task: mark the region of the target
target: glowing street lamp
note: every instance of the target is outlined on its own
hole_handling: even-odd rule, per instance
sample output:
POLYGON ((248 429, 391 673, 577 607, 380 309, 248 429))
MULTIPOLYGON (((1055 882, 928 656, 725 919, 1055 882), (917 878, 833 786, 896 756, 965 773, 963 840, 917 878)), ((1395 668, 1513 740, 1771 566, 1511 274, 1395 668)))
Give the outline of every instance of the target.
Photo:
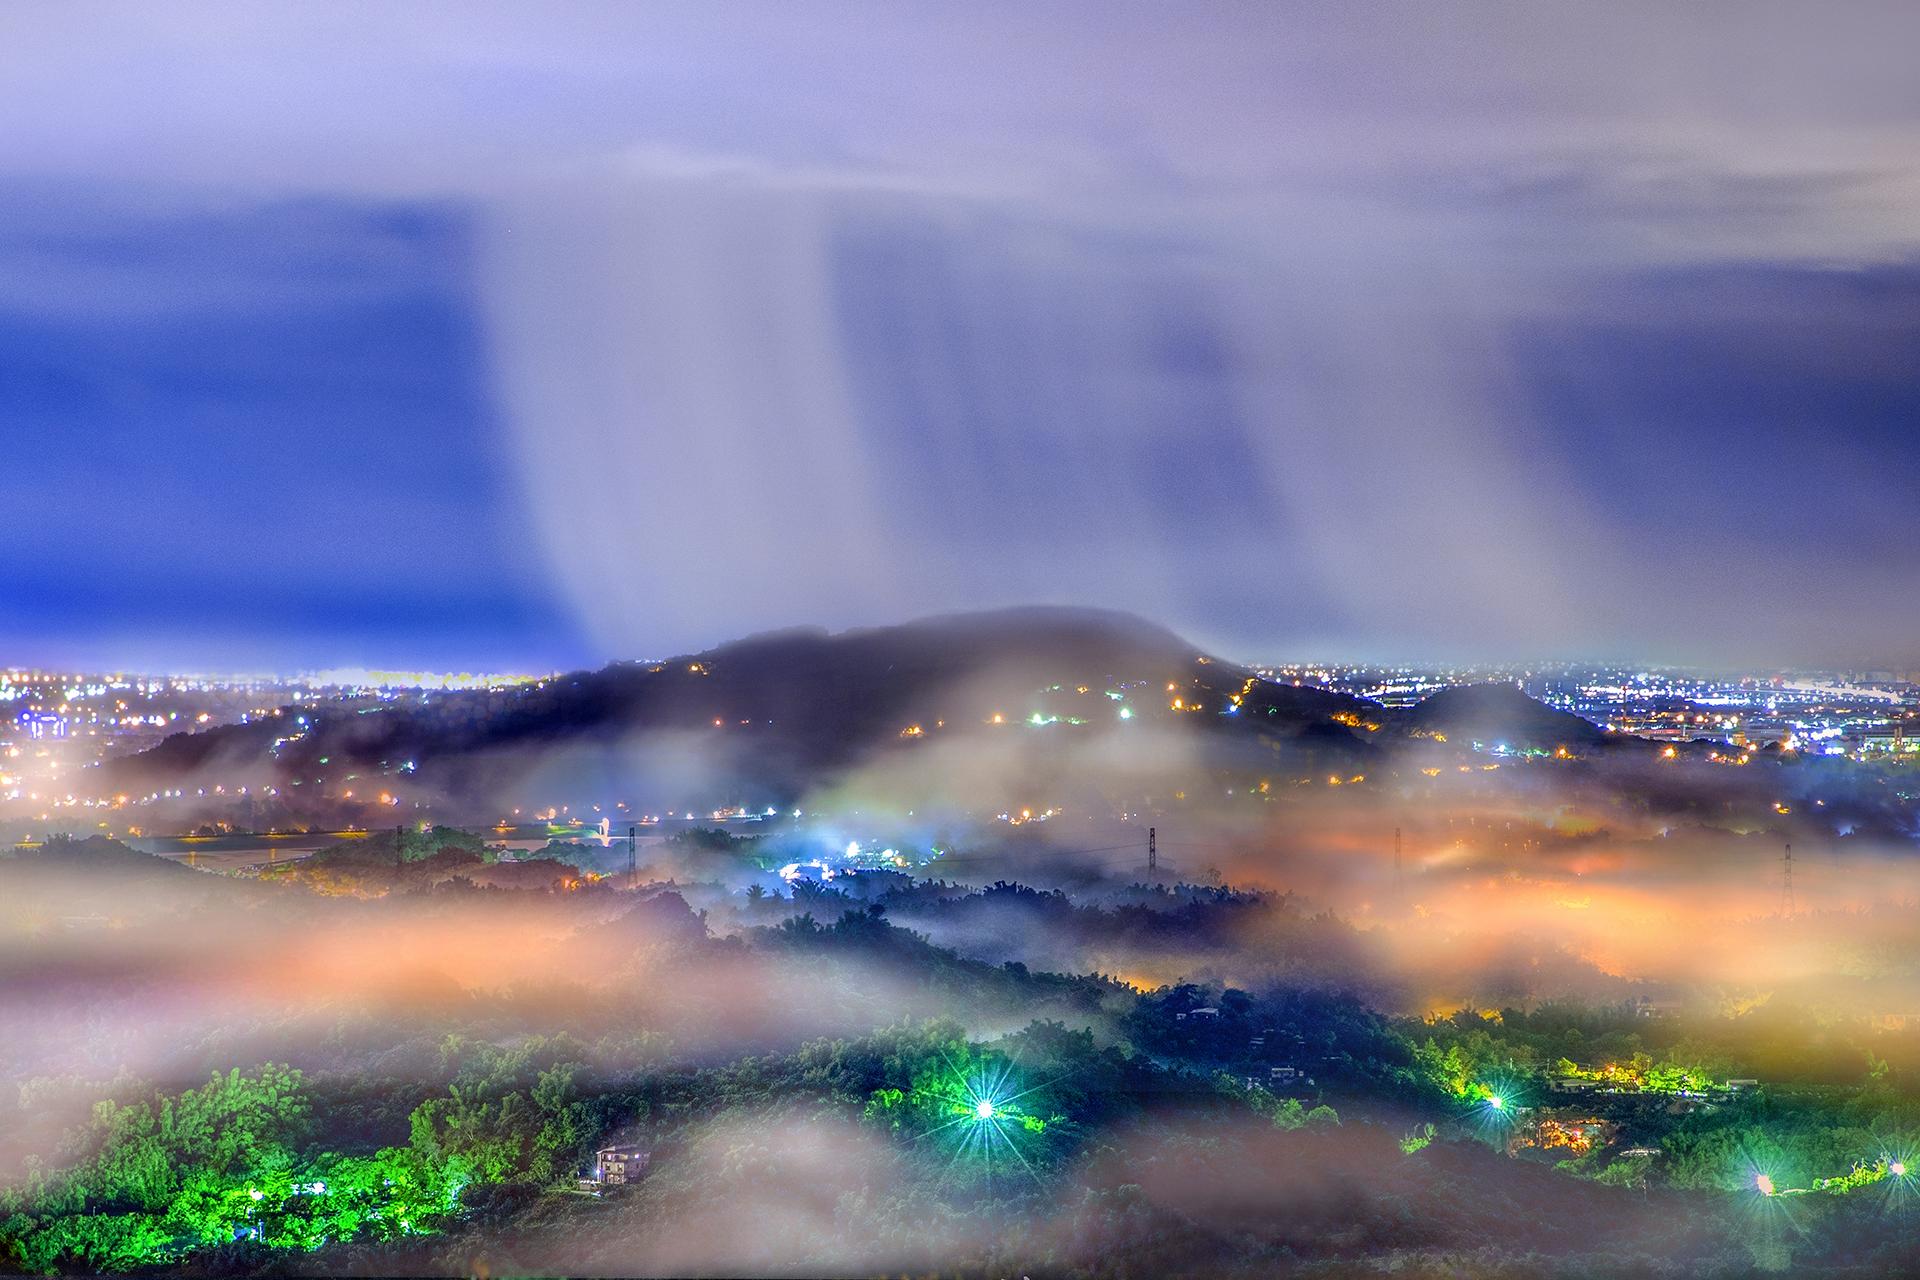
POLYGON ((1889 1164, 1889 1173, 1896 1177, 1904 1177, 1907 1173, 1907 1168, 1903 1161, 1895 1160, 1889 1164))
POLYGON ((1755 1176, 1755 1185, 1762 1195, 1771 1196, 1775 1194, 1775 1189, 1773 1181, 1769 1175, 1762 1173, 1755 1176))
POLYGON ((975 1104, 974 1113, 979 1120, 991 1120, 995 1114, 995 1105, 990 1099, 982 1098, 975 1104))

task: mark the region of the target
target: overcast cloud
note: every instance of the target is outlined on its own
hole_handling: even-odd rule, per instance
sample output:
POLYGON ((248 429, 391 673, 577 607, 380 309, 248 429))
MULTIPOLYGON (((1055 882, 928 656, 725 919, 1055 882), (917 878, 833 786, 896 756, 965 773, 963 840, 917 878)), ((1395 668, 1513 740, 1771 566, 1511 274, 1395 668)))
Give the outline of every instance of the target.
POLYGON ((1913 662, 1920 597, 1905 514, 1920 469, 1920 77, 1920 13, 1910 5, 1475 6, 807 5, 9 6, 0 25, 0 432, 34 473, 15 493, 31 509, 0 577, 2 661, 571 663, 678 650, 785 623, 858 624, 965 606, 1044 600, 1134 608, 1239 656, 1629 654, 1658 660, 1913 662))

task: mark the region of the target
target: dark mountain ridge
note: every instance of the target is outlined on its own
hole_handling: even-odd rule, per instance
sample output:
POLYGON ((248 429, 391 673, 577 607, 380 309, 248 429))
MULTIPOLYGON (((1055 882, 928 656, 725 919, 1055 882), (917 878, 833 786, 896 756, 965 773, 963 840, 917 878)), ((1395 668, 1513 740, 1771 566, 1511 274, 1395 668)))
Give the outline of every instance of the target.
POLYGON ((183 786, 193 778, 278 793, 286 805, 383 791, 499 813, 534 794, 635 794, 636 784, 698 764, 705 792, 773 797, 784 804, 868 761, 942 744, 1016 746, 1040 767, 1119 735, 1171 734, 1204 758, 1309 767, 1363 765, 1387 742, 1440 727, 1510 722, 1516 742, 1535 729, 1571 742, 1596 742, 1599 729, 1511 692, 1449 691, 1407 714, 1326 689, 1265 681, 1246 667, 1208 655, 1170 631, 1127 614, 1087 609, 1021 608, 942 616, 837 634, 813 628, 768 632, 658 663, 623 662, 507 690, 440 693, 369 706, 310 711, 303 730, 284 712, 247 724, 171 738, 150 751, 100 768, 99 792, 183 786))
POLYGON ((1433 694, 1405 713, 1405 722, 1416 729, 1445 732, 1490 745, 1504 743, 1511 746, 1550 749, 1560 746, 1598 746, 1609 739, 1607 732, 1582 717, 1544 705, 1511 684, 1485 683, 1452 687, 1433 694))

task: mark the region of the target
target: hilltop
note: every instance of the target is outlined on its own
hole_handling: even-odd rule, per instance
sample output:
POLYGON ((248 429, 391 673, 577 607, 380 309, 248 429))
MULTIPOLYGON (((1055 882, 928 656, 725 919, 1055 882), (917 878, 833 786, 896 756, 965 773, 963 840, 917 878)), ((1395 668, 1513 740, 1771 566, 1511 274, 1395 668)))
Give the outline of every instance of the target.
POLYGON ((615 794, 665 808, 737 796, 739 803, 786 805, 863 769, 931 760, 912 753, 963 748, 939 759, 948 770, 990 760, 999 777, 1074 774, 1155 787, 1232 769, 1364 769, 1386 744, 1417 730, 1496 717, 1522 726, 1576 724, 1560 740, 1591 741, 1598 729, 1524 698, 1469 690, 1406 714, 1343 693, 1272 682, 1131 614, 1084 609, 1025 608, 934 617, 891 626, 834 633, 813 628, 772 632, 659 662, 625 662, 510 689, 413 695, 379 706, 275 714, 251 723, 171 738, 148 752, 102 768, 101 791, 205 784, 275 794, 282 811, 299 816, 385 795, 429 802, 445 821, 491 820, 511 805, 555 804, 615 794))
POLYGON ((1597 746, 1609 738, 1605 731, 1582 717, 1546 706, 1527 695, 1515 685, 1487 683, 1459 686, 1438 691, 1407 712, 1404 721, 1419 730, 1444 732, 1464 740, 1552 750, 1560 746, 1597 746))

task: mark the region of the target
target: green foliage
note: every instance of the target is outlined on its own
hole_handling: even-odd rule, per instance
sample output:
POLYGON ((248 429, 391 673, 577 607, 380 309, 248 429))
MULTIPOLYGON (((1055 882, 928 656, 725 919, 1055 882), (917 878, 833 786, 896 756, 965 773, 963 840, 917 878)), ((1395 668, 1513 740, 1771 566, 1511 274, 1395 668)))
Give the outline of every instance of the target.
POLYGON ((548 1183, 571 1177, 582 1158, 586 1143, 598 1135, 587 1104, 581 1097, 575 1080, 580 1068, 573 1064, 556 1065, 539 1071, 530 1089, 501 1092, 501 1085, 514 1081, 527 1058, 502 1071, 511 1060, 495 1057, 481 1069, 477 1083, 454 1083, 446 1096, 423 1102, 409 1117, 412 1149, 429 1160, 458 1163, 473 1170, 475 1177, 483 1181, 548 1183))
POLYGON ((370 1235, 376 1238, 437 1229, 455 1209, 466 1172, 458 1161, 433 1162, 406 1148, 360 1157, 298 1154, 311 1111, 299 1072, 270 1064, 250 1076, 236 1069, 178 1097, 154 1097, 127 1104, 101 1102, 72 1145, 91 1154, 60 1173, 38 1173, 5 1198, 0 1238, 26 1270, 121 1270, 173 1259, 197 1249, 248 1237, 275 1248, 312 1249, 327 1241, 370 1235))
POLYGON ((1554 1064, 1554 1073, 1565 1078, 1589 1081, 1623 1089, 1666 1094, 1703 1093, 1716 1087, 1716 1082, 1708 1067, 1698 1062, 1685 1062, 1672 1059, 1656 1060, 1647 1052, 1635 1052, 1624 1060, 1607 1062, 1594 1067, 1583 1067, 1563 1057, 1554 1064))
MULTIPOLYGON (((874 1038, 887 1048, 882 1063, 882 1081, 865 1093, 861 1118, 915 1143, 924 1142, 943 1152, 948 1172, 965 1176, 997 1166, 1023 1166, 1031 1171, 1057 1160, 1074 1133, 1070 1120, 1051 1106, 1054 1092, 1002 1052, 968 1044, 951 1024, 933 1022, 918 1032, 896 1029, 874 1038)), ((1034 1042, 1046 1042, 1052 1051, 1091 1052, 1091 1043, 1040 1028, 1034 1042)), ((1059 1066, 1054 1052, 1042 1051, 1049 1066, 1059 1066)))
POLYGON ((888 1086, 884 1086, 873 1091, 863 1109, 863 1119, 870 1123, 878 1123, 897 1131, 905 1115, 906 1094, 902 1089, 888 1086))
POLYGON ((1833 1171, 1855 1169, 1863 1158, 1875 1158, 1887 1147, 1887 1139, 1810 1107, 1800 1111, 1774 1113, 1763 1122, 1706 1117, 1668 1134, 1664 1142, 1666 1179, 1672 1186, 1749 1192, 1758 1173, 1765 1173, 1780 1189, 1813 1189, 1824 1180, 1841 1183, 1849 1177, 1833 1171))
POLYGON ((83 1205, 158 1213, 172 1202, 189 1172, 219 1177, 283 1166, 288 1144, 301 1138, 311 1109, 301 1091, 301 1073, 270 1064, 250 1077, 235 1069, 175 1098, 157 1097, 126 1104, 98 1103, 87 1126, 69 1145, 92 1154, 66 1173, 32 1180, 24 1195, 49 1212, 77 1212, 83 1205))
POLYGON ((1290 1131, 1311 1127, 1323 1129, 1341 1124, 1339 1114, 1330 1106, 1322 1104, 1309 1109, 1296 1098, 1281 1098, 1261 1086, 1244 1084, 1229 1074, 1221 1073, 1214 1080, 1216 1091, 1242 1103, 1258 1114, 1268 1118, 1274 1127, 1290 1131))
POLYGON ((1890 1160, 1883 1158, 1876 1161, 1858 1163, 1845 1174, 1816 1179, 1811 1188, 1816 1191, 1843 1195, 1884 1181, 1891 1175, 1890 1160))
POLYGON ((1430 1036, 1425 1042, 1412 1047, 1416 1069, 1430 1084, 1451 1098, 1464 1099, 1468 1096, 1477 1066, 1460 1043, 1454 1043, 1443 1048, 1430 1036))
POLYGON ((1595 1181, 1603 1185, 1632 1188, 1644 1188, 1648 1183, 1655 1164, 1654 1158, 1646 1155, 1625 1155, 1610 1161, 1591 1175, 1595 1181))
POLYGON ((369 843, 384 842, 383 846, 391 855, 397 838, 400 857, 405 861, 419 861, 451 848, 486 858, 489 852, 485 838, 472 832, 450 827, 439 827, 428 831, 402 827, 391 833, 380 833, 370 838, 369 843))

